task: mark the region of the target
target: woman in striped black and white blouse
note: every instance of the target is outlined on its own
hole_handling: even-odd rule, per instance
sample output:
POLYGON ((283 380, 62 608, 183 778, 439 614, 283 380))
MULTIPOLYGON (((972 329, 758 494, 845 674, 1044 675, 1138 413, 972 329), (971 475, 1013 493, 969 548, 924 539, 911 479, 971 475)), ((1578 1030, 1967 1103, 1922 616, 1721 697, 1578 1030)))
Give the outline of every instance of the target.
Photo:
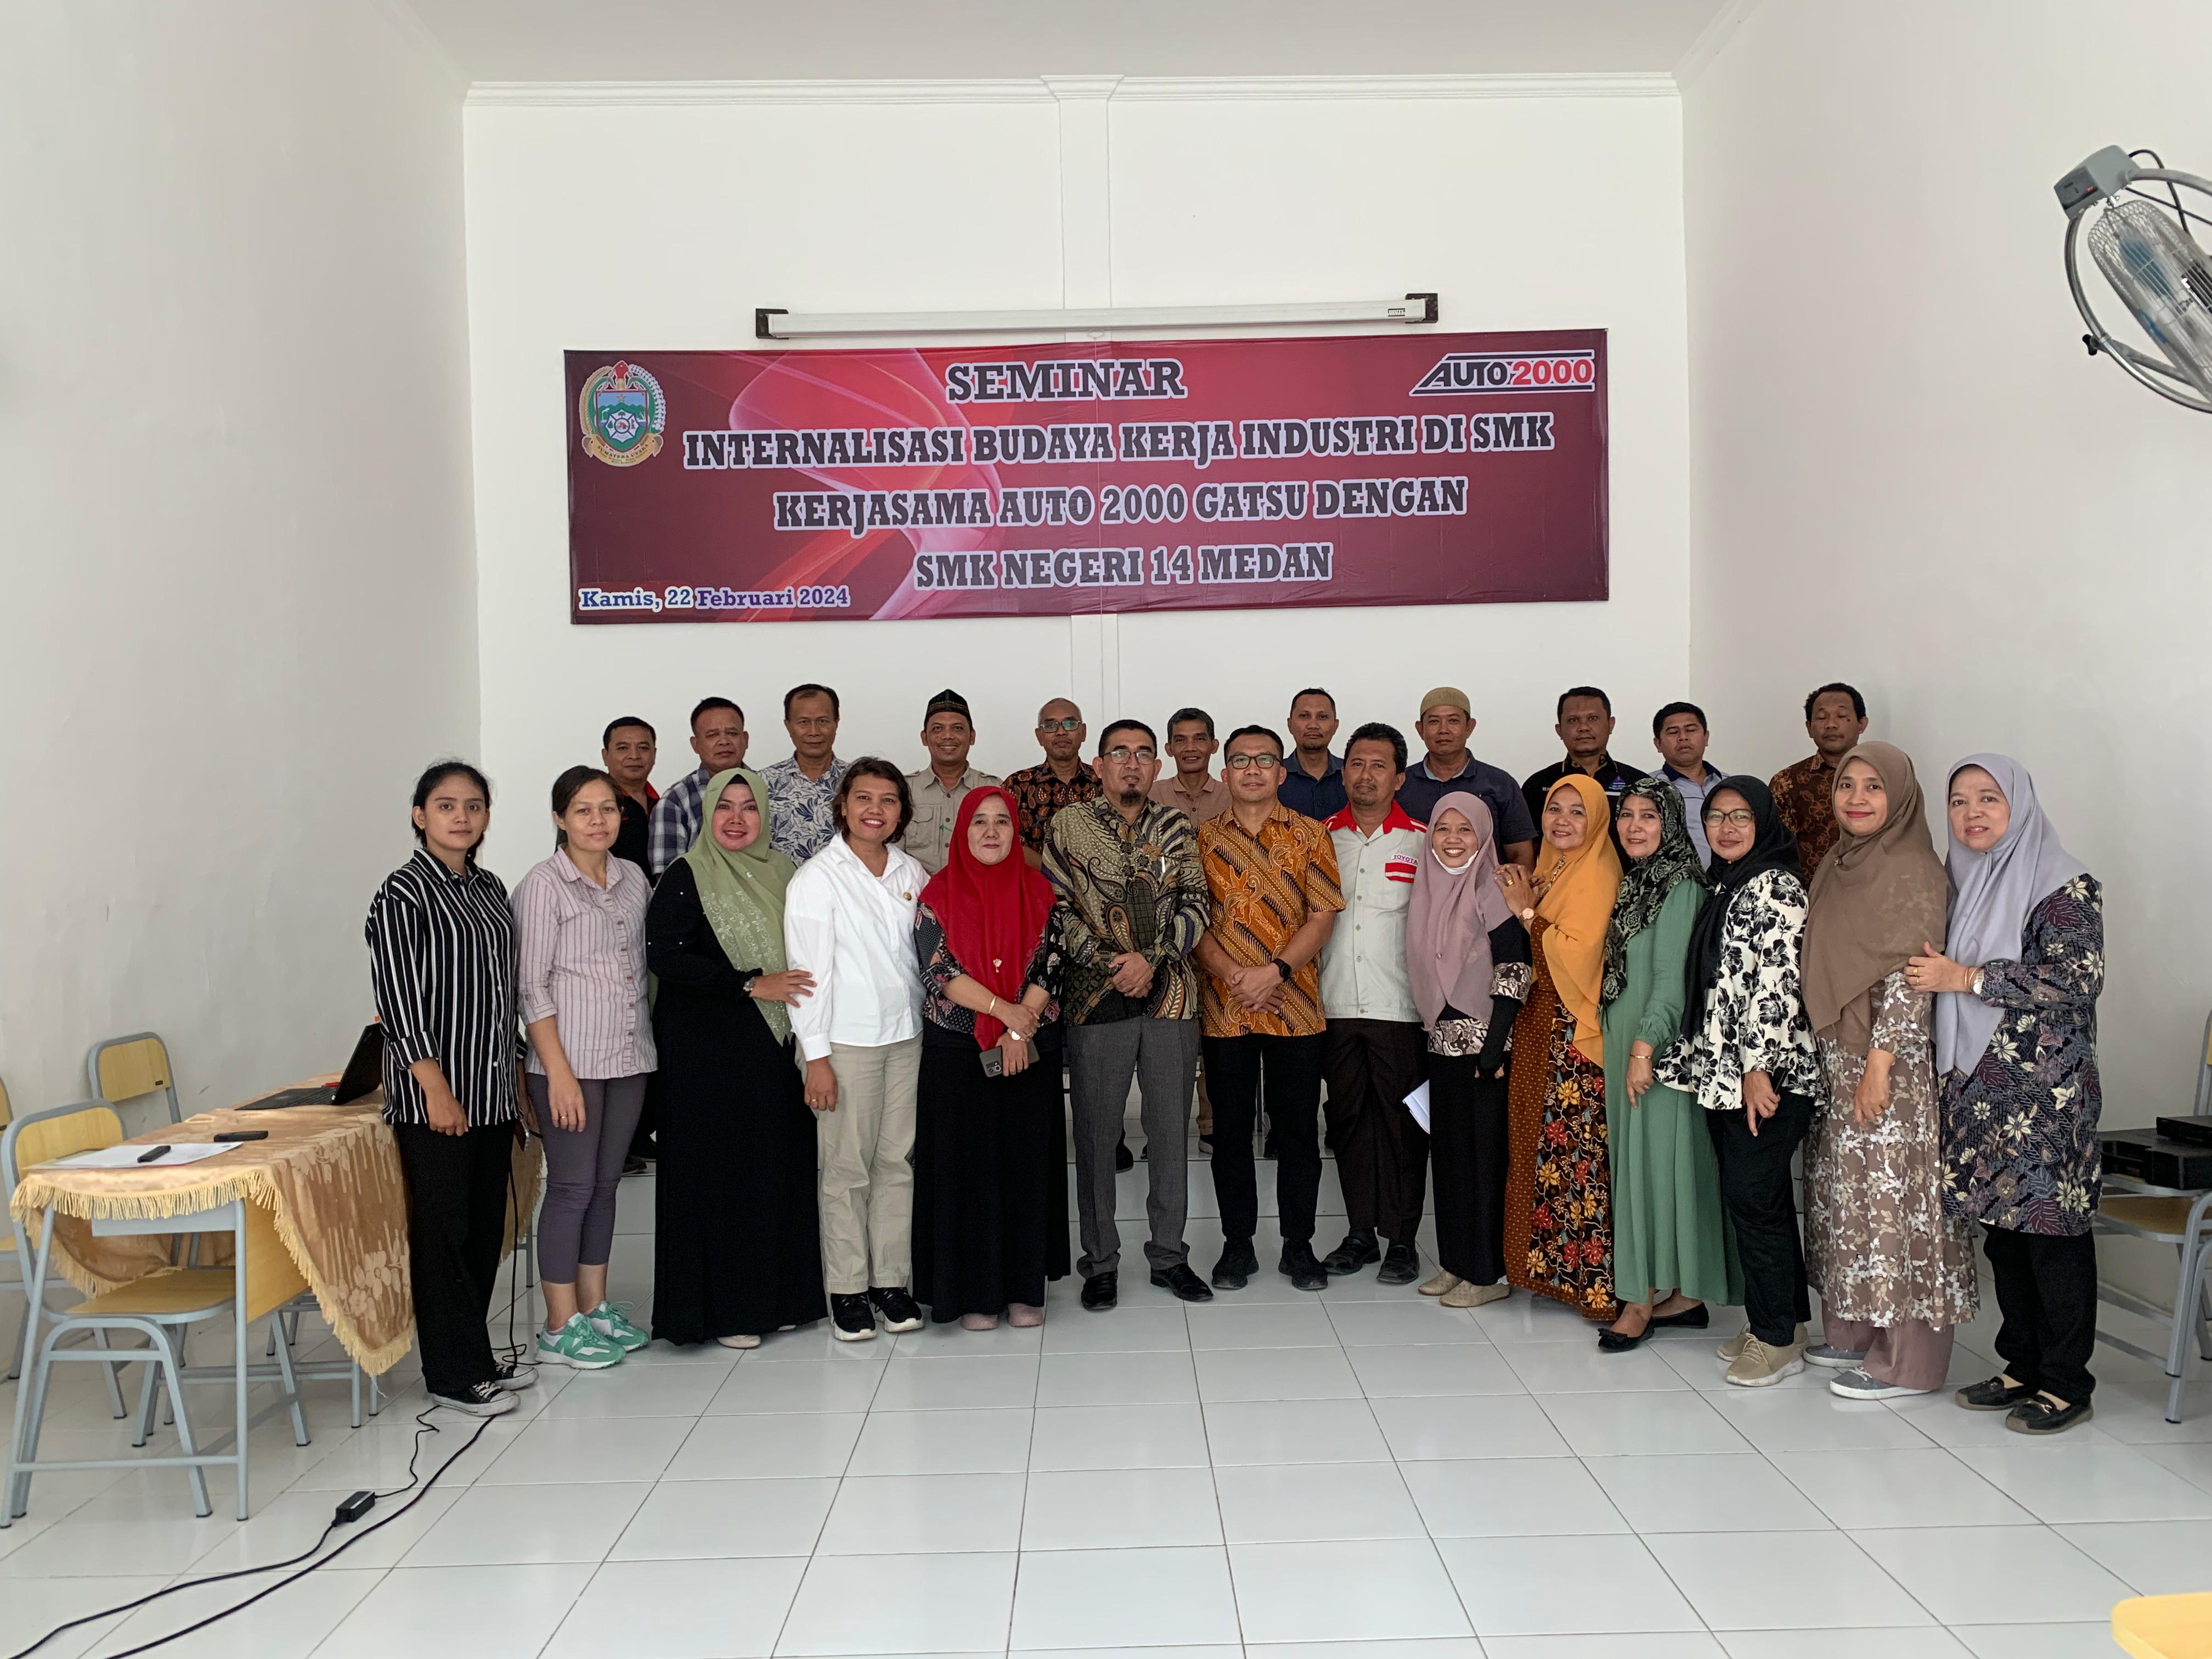
POLYGON ((532 1047, 526 1085, 544 1141, 548 1178, 536 1239, 546 1322, 536 1341, 538 1361, 586 1370, 606 1369, 651 1340, 605 1296, 618 1182, 656 1060, 647 987, 646 914, 651 890, 641 867, 611 854, 622 823, 619 797, 607 772, 579 765, 562 773, 551 787, 556 849, 519 881, 512 901, 518 927, 521 1013, 532 1047))
POLYGON ((397 1142, 408 1193, 411 1287, 425 1384, 434 1403, 483 1417, 513 1410, 512 1392, 535 1382, 531 1369, 501 1365, 491 1351, 487 1322, 503 1239, 519 1104, 521 1043, 517 1016, 517 954, 515 921, 503 884, 475 862, 491 807, 489 784, 475 767, 459 761, 434 764, 417 780, 411 814, 419 850, 378 888, 366 921, 374 1002, 384 1029, 385 1115, 397 1142))

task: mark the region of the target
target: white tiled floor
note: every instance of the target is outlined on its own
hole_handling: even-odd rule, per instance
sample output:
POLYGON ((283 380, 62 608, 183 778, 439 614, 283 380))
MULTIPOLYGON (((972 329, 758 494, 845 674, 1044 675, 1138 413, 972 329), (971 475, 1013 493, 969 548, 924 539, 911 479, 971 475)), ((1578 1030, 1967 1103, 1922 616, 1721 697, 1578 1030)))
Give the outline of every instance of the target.
MULTIPOLYGON (((1724 1389, 1711 1347, 1739 1319, 1605 1357, 1579 1318, 1522 1296, 1467 1314, 1362 1275, 1304 1296, 1267 1271, 1245 1291, 1188 1310, 1143 1281, 1143 1164, 1120 1183, 1127 1255, 1119 1310, 1084 1314, 1073 1280, 1054 1285, 1044 1328, 972 1336, 944 1328, 849 1347, 800 1333, 745 1354, 652 1348, 608 1375, 554 1374, 461 1456, 471 1424, 447 1424, 425 1443, 421 1467, 443 1470, 427 1498, 296 1585, 168 1650, 244 1658, 724 1659, 770 1655, 1141 1653, 1154 1659, 2071 1659, 2113 1652, 2106 1621, 2115 1599, 2212 1586, 2212 1383, 2179 1427, 2163 1423, 2163 1378, 2101 1348, 2096 1423, 2054 1443, 2031 1443, 1940 1397, 1882 1406, 1836 1401, 1814 1373, 1760 1394, 1724 1389)), ((235 1524, 219 1478, 215 1517, 193 1519, 174 1471, 40 1478, 29 1516, 0 1534, 0 1650, 12 1650, 59 1621, 210 1572, 270 1563, 307 1546, 345 1491, 403 1485, 423 1398, 403 1366, 400 1398, 356 1434, 333 1385, 312 1389, 315 1443, 296 1449, 279 1421, 257 1430, 253 1520, 235 1524)), ((188 1591, 51 1644, 55 1659, 111 1653, 191 1623, 272 1579, 188 1591)), ((650 1310, 651 1178, 624 1182, 616 1292, 650 1310)), ((62 1385, 48 1444, 106 1455, 122 1443, 87 1373, 62 1385)), ((1190 1242, 1201 1270, 1220 1246, 1210 1181, 1194 1166, 1190 1242)), ((1962 1334, 1955 1378, 1992 1371, 1988 1316, 1962 1334)), ((1333 1171, 1323 1185, 1323 1249, 1342 1229, 1333 1171)), ((193 1403, 212 1422, 224 1401, 212 1388, 193 1403)))

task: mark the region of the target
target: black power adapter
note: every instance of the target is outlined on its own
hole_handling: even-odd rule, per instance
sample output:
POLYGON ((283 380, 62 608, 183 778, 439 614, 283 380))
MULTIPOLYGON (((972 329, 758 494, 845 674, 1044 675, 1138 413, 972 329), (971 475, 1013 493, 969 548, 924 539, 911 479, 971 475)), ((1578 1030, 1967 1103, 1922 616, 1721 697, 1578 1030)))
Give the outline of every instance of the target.
POLYGON ((342 1525, 356 1521, 369 1511, 375 1504, 377 1494, 370 1490, 360 1490, 354 1492, 337 1506, 333 1525, 342 1525))

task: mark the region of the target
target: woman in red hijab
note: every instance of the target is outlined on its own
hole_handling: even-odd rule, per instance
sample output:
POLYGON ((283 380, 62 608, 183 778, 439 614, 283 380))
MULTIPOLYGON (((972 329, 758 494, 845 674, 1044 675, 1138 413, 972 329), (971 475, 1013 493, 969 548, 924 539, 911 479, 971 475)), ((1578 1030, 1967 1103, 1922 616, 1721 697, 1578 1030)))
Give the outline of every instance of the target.
POLYGON ((923 984, 924 1028, 915 1147, 914 1293, 939 1322, 957 1318, 970 1331, 994 1328, 1002 1310, 1016 1327, 1042 1323, 1046 1283, 1070 1270, 1058 995, 1061 956, 1051 885, 1022 856, 1018 811, 1011 794, 995 785, 970 790, 958 807, 946 866, 925 886, 915 915, 915 942, 923 984))

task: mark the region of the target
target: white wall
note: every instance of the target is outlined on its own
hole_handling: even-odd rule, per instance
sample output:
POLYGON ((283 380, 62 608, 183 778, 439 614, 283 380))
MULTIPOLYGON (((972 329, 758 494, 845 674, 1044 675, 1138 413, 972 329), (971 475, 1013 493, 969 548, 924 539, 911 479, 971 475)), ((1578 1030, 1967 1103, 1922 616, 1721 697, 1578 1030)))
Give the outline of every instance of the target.
POLYGON ((107 3, 8 9, 0 20, 0 501, 6 502, 9 599, 0 608, 0 682, 10 783, 0 848, 0 1067, 19 1114, 82 1097, 84 1051, 96 1036, 152 1027, 167 1036, 190 1108, 340 1065, 368 1007, 362 921, 375 881, 407 853, 406 790, 430 755, 474 748, 477 723, 459 86, 371 0, 304 6, 271 0, 195 7, 107 3))
POLYGON ((485 758, 507 801, 487 858, 516 874, 547 844, 536 804, 561 768, 593 757, 606 718, 636 711, 661 726, 664 783, 689 769, 684 716, 702 694, 730 695, 746 707, 757 762, 789 752, 776 718, 782 689, 807 678, 837 684, 847 704, 842 752, 884 751, 915 766, 923 701, 950 681, 976 706, 981 763, 999 771, 1034 762, 1034 710, 1047 696, 1073 692, 1094 720, 1126 712, 1158 721, 1188 701, 1230 722, 1283 717, 1291 692, 1312 680, 1334 688, 1346 722, 1381 717, 1410 728, 1421 690, 1447 680, 1477 698, 1484 756, 1523 772, 1555 758, 1551 699, 1565 684, 1597 678, 1624 708, 1623 754, 1649 754, 1635 728, 1657 702, 1679 694, 1686 672, 1686 406, 1678 106, 1673 96, 1392 96, 1272 97, 1231 82, 1209 90, 1085 81, 1028 89, 969 89, 958 102, 915 92, 686 104, 509 102, 480 91, 466 113, 471 303, 485 758), (753 306, 890 309, 1261 301, 1397 292, 1434 287, 1451 329, 1604 326, 1611 331, 1612 600, 1575 606, 1191 613, 1097 618, 574 627, 567 620, 563 349, 749 346, 753 306))
POLYGON ((2198 872, 2212 787, 2203 750, 2203 712, 2212 687, 2203 631, 2212 587, 2204 506, 2212 420, 2172 408, 2085 356, 2059 258, 2063 222, 2050 185, 2099 146, 2156 146, 2175 167, 2212 173, 2212 9, 2188 0, 2159 0, 2103 28, 2083 7, 2004 0, 1798 0, 1758 9, 1684 94, 1694 458, 1692 684, 1747 732, 1730 754, 1764 769, 1806 751, 1797 702, 1822 679, 1849 678, 1868 693, 1875 732, 1907 747, 1931 789, 1959 755, 1986 748, 2022 759, 2069 842, 2105 884, 2110 983, 2100 1009, 2106 1121, 2125 1126, 2188 1108, 2200 1027, 2212 994, 2212 890, 2198 872))

